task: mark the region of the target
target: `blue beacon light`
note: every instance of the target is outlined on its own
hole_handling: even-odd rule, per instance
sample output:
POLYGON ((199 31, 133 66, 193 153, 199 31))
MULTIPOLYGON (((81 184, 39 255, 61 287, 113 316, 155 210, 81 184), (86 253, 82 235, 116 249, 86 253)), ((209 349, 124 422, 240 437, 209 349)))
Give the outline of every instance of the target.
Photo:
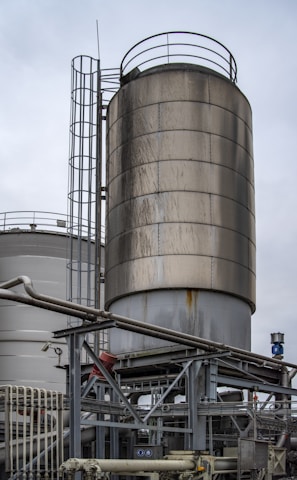
POLYGON ((271 333, 272 355, 275 358, 283 359, 284 349, 283 345, 284 341, 284 334, 279 332, 277 333, 271 333))

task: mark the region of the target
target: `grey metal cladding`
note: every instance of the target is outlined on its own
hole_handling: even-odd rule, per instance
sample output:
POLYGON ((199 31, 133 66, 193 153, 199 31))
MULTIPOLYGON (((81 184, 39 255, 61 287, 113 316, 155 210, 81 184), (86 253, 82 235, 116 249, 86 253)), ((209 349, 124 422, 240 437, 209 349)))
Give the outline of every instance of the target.
POLYGON ((254 176, 251 111, 248 101, 236 86, 229 81, 216 75, 189 69, 163 71, 157 72, 137 78, 123 86, 111 101, 108 110, 107 135, 107 185, 108 189, 106 263, 106 305, 116 298, 139 291, 172 288, 190 288, 216 290, 241 297, 255 308, 255 227, 254 176))

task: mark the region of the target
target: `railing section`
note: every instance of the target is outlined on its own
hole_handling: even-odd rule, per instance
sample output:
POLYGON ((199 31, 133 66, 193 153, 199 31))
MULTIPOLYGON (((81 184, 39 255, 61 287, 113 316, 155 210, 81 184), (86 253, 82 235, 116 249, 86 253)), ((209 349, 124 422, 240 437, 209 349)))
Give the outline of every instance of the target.
POLYGON ((4 414, 5 430, 5 468, 10 480, 19 479, 43 478, 50 480, 57 480, 59 476, 59 467, 63 460, 63 394, 59 392, 29 387, 7 385, 0 387, 1 410, 4 414))

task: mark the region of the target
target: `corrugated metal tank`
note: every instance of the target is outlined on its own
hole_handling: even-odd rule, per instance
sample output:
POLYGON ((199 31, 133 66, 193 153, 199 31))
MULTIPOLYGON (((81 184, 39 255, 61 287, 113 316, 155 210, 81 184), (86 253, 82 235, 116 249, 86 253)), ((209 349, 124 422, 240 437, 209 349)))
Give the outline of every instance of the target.
MULTIPOLYGON (((255 221, 252 128, 252 118, 250 106, 246 98, 233 82, 212 70, 189 64, 170 64, 156 67, 135 74, 131 80, 127 77, 109 105, 107 119, 107 187, 108 193, 105 283, 106 307, 112 312, 250 350, 251 313, 255 310, 255 221)), ((160 340, 118 331, 112 329, 109 348, 114 354, 158 348, 168 344, 160 340)))
MULTIPOLYGON (((63 352, 60 361, 62 366, 68 363, 68 349, 66 343, 53 339, 52 332, 67 327, 67 316, 35 307, 2 299, 0 303, 0 384, 9 384, 23 386, 29 386, 65 392, 66 384, 66 373, 65 369, 55 367, 60 363, 55 348, 61 348, 63 352), (53 342, 47 351, 41 351, 46 342, 53 342)), ((26 231, 19 228, 0 234, 0 283, 22 275, 30 277, 37 292, 66 300, 66 287, 67 235, 47 231, 26 231)), ((23 286, 13 288, 13 290, 25 293, 23 286)))

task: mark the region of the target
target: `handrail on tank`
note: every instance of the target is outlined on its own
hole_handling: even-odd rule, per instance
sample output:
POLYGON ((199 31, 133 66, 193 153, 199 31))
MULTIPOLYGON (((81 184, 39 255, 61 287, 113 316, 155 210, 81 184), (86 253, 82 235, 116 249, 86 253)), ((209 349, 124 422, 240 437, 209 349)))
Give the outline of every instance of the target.
POLYGON ((58 212, 40 211, 23 210, 19 211, 12 211, 0 212, 0 233, 10 232, 20 230, 29 230, 33 231, 40 230, 48 231, 67 232, 67 228, 68 224, 67 219, 67 214, 57 213, 58 212))
MULTIPOLYGON (((76 220, 73 226, 70 228, 68 215, 56 212, 40 211, 33 211, 26 210, 22 211, 14 211, 0 212, 0 233, 11 233, 19 231, 40 231, 60 233, 65 233, 63 234, 71 233, 75 236, 78 222, 76 220)), ((82 232, 83 236, 87 236, 89 233, 89 226, 91 229, 93 239, 96 234, 95 229, 95 222, 91 222, 90 227, 85 219, 84 221, 82 232)), ((104 227, 101 225, 101 237, 104 238, 104 227)))
POLYGON ((237 67, 236 62, 231 52, 220 42, 206 35, 185 31, 172 31, 165 32, 148 37, 134 45, 125 55, 122 60, 120 67, 120 77, 121 79, 133 70, 144 65, 148 68, 154 66, 164 64, 164 61, 160 62, 161 59, 167 59, 167 63, 173 63, 182 59, 192 59, 196 65, 209 66, 230 79, 233 83, 237 83, 237 67), (191 41, 178 41, 180 37, 176 36, 191 36, 191 41), (167 41, 153 45, 155 39, 165 37, 167 41), (193 41, 194 38, 199 38, 199 43, 193 41), (188 48, 188 51, 183 51, 184 46, 188 48), (149 55, 152 51, 157 53, 155 54, 149 55), (171 41, 170 37, 174 37, 171 41))

